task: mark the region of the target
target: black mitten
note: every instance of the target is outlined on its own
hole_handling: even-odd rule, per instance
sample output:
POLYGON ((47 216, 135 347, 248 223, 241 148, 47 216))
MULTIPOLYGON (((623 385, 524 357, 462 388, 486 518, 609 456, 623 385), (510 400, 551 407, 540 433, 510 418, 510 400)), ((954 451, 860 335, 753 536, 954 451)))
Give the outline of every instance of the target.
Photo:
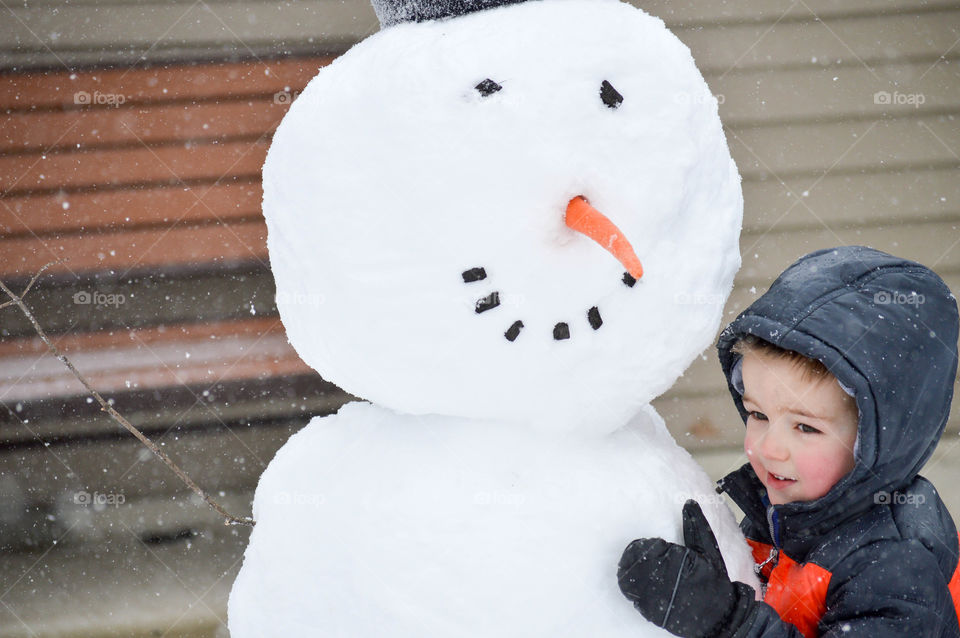
POLYGON ((731 637, 749 615, 755 603, 753 589, 744 583, 730 581, 714 534, 696 501, 688 500, 683 507, 683 529, 685 546, 668 542, 660 538, 647 538, 635 540, 628 545, 619 563, 618 578, 620 589, 647 620, 682 638, 731 637))

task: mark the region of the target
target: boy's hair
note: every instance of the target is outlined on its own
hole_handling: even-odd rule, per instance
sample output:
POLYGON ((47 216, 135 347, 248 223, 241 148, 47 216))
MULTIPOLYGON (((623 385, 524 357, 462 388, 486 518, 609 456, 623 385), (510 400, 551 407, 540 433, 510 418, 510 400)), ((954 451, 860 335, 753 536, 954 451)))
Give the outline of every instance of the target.
POLYGON ((802 378, 811 381, 819 381, 833 376, 821 361, 809 358, 797 352, 782 348, 753 335, 748 334, 736 341, 730 351, 742 356, 749 352, 765 355, 773 358, 785 360, 800 367, 802 371, 802 378))

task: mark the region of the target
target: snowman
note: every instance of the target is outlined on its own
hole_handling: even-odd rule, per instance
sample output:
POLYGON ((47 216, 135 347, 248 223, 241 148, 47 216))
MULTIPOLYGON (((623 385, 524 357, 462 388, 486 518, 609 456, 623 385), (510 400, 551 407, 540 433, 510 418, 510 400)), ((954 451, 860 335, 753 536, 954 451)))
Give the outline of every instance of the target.
POLYGON ((229 628, 234 638, 269 636, 606 636, 664 636, 624 599, 616 583, 617 561, 629 540, 650 535, 681 543, 681 508, 686 498, 697 498, 716 533, 731 578, 753 584, 752 561, 731 513, 716 496, 706 475, 674 441, 649 402, 667 389, 714 337, 739 259, 737 245, 742 213, 740 181, 721 128, 716 105, 687 48, 657 19, 616 0, 483 1, 383 0, 375 7, 384 28, 320 71, 294 103, 276 133, 264 167, 264 207, 278 306, 291 343, 309 366, 363 401, 346 404, 336 415, 314 419, 279 450, 260 480, 254 499, 255 526, 229 601, 229 628))

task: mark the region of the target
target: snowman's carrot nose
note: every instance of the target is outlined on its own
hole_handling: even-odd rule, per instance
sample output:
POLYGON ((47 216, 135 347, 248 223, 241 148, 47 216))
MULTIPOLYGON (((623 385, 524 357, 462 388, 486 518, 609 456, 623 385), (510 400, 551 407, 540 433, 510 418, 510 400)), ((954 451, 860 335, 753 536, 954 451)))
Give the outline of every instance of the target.
POLYGON ((582 196, 577 196, 569 202, 565 216, 565 222, 568 227, 589 237, 598 243, 618 260, 635 279, 639 280, 643 273, 643 268, 631 245, 624 235, 611 220, 591 206, 582 196))

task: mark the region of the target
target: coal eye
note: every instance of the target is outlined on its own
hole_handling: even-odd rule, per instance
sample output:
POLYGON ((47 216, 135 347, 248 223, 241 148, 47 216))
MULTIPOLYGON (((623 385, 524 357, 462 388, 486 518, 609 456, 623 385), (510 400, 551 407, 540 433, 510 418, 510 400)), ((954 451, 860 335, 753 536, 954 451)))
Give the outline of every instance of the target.
POLYGON ((477 84, 474 88, 479 92, 482 97, 486 97, 501 90, 502 86, 488 78, 477 84))
POLYGON ((600 94, 601 99, 606 106, 613 109, 618 108, 625 98, 615 89, 609 81, 605 80, 601 83, 600 94))

